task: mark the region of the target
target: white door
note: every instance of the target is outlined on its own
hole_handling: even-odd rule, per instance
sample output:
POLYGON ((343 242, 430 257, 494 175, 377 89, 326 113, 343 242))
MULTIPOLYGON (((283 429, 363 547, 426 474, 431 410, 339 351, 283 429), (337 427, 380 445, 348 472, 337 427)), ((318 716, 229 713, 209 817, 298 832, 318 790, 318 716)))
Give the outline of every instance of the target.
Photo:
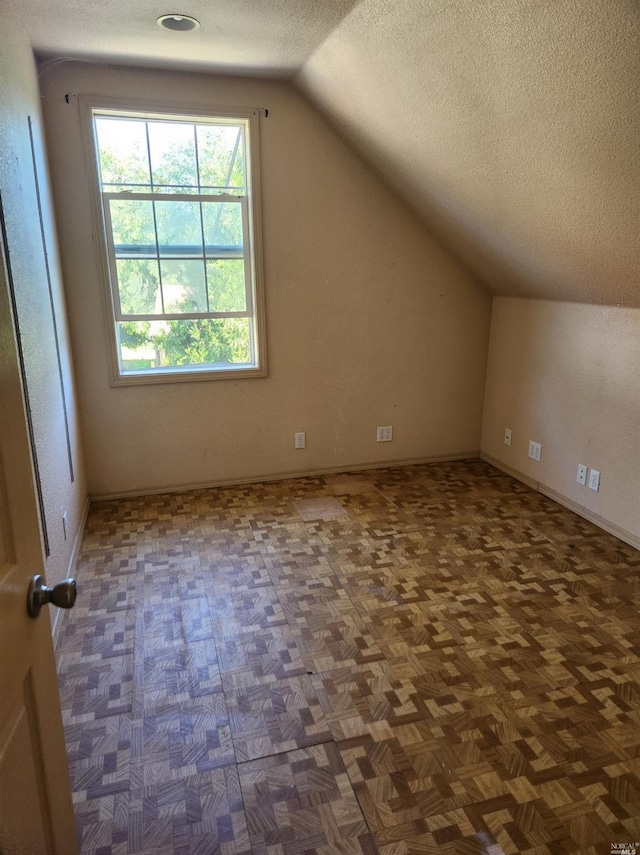
POLYGON ((49 616, 50 606, 46 606, 36 620, 27 615, 27 592, 32 575, 44 572, 28 431, 25 417, 19 357, 17 351, 7 279, 6 257, 0 233, 0 855, 74 855, 77 850, 49 616))

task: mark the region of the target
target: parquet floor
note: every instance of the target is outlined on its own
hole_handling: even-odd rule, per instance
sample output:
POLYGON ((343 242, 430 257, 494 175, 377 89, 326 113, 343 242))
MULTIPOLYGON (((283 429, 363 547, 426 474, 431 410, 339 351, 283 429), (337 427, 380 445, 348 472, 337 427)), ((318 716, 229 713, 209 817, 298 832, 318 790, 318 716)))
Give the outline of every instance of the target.
POLYGON ((85 855, 297 855, 445 853, 605 853, 640 836, 640 553, 482 462, 418 466, 98 503, 92 507, 78 569, 81 596, 66 620, 58 648, 59 677, 79 837, 85 855))

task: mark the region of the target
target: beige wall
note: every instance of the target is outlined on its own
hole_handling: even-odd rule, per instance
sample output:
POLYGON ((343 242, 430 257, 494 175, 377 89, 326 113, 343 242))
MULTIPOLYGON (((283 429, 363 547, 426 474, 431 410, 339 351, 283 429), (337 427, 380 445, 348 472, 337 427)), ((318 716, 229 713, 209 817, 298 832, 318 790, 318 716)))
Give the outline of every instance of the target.
POLYGON ((389 461, 478 452, 491 301, 470 274, 434 241, 415 218, 288 84, 63 63, 42 74, 44 105, 81 402, 90 491, 97 495, 268 476, 389 461), (261 120, 263 223, 269 366, 269 378, 110 388, 108 376, 105 323, 93 241, 89 188, 84 170, 76 95, 86 93, 138 97, 142 100, 269 108, 269 117, 261 120), (376 425, 394 426, 392 444, 375 443, 376 425), (307 432, 307 449, 294 451, 293 434, 301 429, 307 432))
POLYGON ((617 532, 640 547, 640 310, 503 298, 494 299, 482 437, 482 453, 515 470, 576 505, 623 531, 617 532), (579 462, 601 472, 601 486, 597 493, 575 482, 579 462), (542 460, 538 464, 527 457, 529 439, 543 443, 542 460), (503 442, 505 426, 513 430, 512 446, 507 448, 503 442))
POLYGON ((54 224, 52 214, 43 144, 37 79, 31 50, 25 35, 6 1, 0 0, 0 11, 3 23, 0 35, 0 186, 6 221, 7 235, 25 363, 28 392, 33 418, 34 432, 51 554, 45 565, 48 581, 57 581, 67 574, 86 499, 86 482, 78 433, 74 386, 54 224), (28 127, 28 116, 32 119, 47 250, 51 277, 51 297, 49 292, 37 202, 33 162, 28 127), (54 317, 57 329, 75 482, 71 483, 61 385, 56 352, 54 317), (69 532, 66 541, 63 534, 62 515, 65 510, 69 516, 69 532))

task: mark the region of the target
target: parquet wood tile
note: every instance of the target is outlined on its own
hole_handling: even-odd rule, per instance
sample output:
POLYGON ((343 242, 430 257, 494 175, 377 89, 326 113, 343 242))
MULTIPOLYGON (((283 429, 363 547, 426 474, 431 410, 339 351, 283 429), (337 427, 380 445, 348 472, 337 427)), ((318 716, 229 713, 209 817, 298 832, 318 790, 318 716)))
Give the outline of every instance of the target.
POLYGON ((252 848, 255 855, 266 855, 275 852, 291 855, 295 853, 310 852, 326 855, 330 853, 374 853, 376 848, 350 784, 335 742, 322 744, 240 764, 239 772, 252 848))
POLYGON ((163 698, 148 698, 142 717, 132 721, 131 778, 132 785, 143 786, 179 779, 233 764, 235 759, 226 703, 222 695, 216 694, 206 698, 180 702, 167 701, 163 698))
POLYGON ((236 766, 226 766, 206 773, 193 775, 166 782, 131 788, 127 793, 82 802, 76 805, 76 820, 84 851, 96 855, 184 855, 252 855, 236 766))
POLYGON ((248 589, 235 588, 228 591, 215 590, 215 595, 210 598, 210 604, 201 603, 203 608, 207 608, 218 633, 222 632, 237 635, 247 631, 259 632, 275 627, 287 627, 287 620, 274 587, 270 585, 248 589))
POLYGON ((159 646, 149 645, 138 662, 137 673, 140 691, 143 696, 154 694, 173 701, 178 701, 204 697, 222 691, 222 681, 214 645, 207 641, 196 641, 185 645, 177 644, 170 644, 159 646))
POLYGON ((153 650, 168 644, 188 645, 196 642, 209 641, 213 644, 214 634, 214 627, 206 597, 196 599, 181 599, 161 604, 143 604, 139 618, 139 639, 144 641, 144 646, 153 650))
POLYGON ((100 653, 82 654, 83 652, 59 653, 58 662, 59 688, 64 721, 69 723, 81 721, 89 721, 131 712, 133 703, 134 661, 132 654, 114 655, 103 657, 100 653))
POLYGON ((225 675, 245 671, 249 679, 253 678, 256 683, 280 680, 290 677, 298 677, 308 672, 303 661, 292 630, 288 625, 269 627, 258 632, 251 630, 239 633, 237 626, 233 625, 230 634, 223 629, 219 630, 217 641, 218 660, 222 671, 225 675))
POLYGON ((303 520, 308 521, 321 520, 326 521, 335 519, 339 519, 349 515, 343 504, 338 501, 334 498, 319 498, 304 499, 293 502, 293 506, 303 520))
POLYGON ((311 680, 307 675, 275 681, 257 682, 253 673, 234 672, 225 674, 223 681, 225 698, 227 705, 237 762, 269 756, 294 749, 330 741, 332 737, 311 680))
POLYGON ((374 739, 392 736, 394 725, 416 715, 418 711, 412 697, 416 694, 411 680, 392 679, 385 661, 375 661, 365 665, 354 665, 320 673, 312 677, 313 683, 333 737, 338 742, 357 736, 370 734, 374 739))
POLYGON ((102 660, 133 654, 136 614, 131 608, 120 612, 110 612, 103 614, 101 608, 92 613, 82 614, 82 608, 76 615, 70 616, 58 647, 60 653, 75 653, 84 657, 99 656, 102 660))
POLYGON ((81 852, 93 855, 243 855, 490 853, 610 855, 612 844, 640 840, 640 553, 482 462, 477 461, 394 468, 96 503, 91 509, 78 566, 80 593, 75 609, 66 616, 57 652, 60 690, 81 852))

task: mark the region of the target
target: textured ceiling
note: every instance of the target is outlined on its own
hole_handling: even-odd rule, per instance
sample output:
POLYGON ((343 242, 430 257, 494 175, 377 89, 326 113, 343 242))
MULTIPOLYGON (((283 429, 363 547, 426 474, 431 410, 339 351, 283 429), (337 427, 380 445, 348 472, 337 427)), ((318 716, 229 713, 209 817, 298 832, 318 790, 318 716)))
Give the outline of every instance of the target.
POLYGON ((306 64, 297 82, 444 240, 495 293, 640 306, 640 4, 635 0, 456 0, 363 0, 343 21, 306 64))
POLYGON ((296 72, 310 54, 330 33, 354 4, 355 0, 232 0, 181 0, 177 3, 160 0, 41 0, 13 0, 14 7, 36 52, 43 58, 68 56, 157 66, 274 76, 288 76, 296 72), (196 17, 201 22, 201 29, 190 33, 169 32, 158 27, 155 21, 161 14, 181 13, 196 17))
POLYGON ((190 0, 188 7, 160 6, 157 0, 95 2, 90 0, 15 0, 15 9, 41 57, 71 56, 148 65, 274 76, 292 76, 305 93, 408 202, 430 227, 495 293, 589 302, 640 306, 640 5, 638 0, 342 0, 221 0, 215 7, 204 0, 190 0), (155 24, 157 15, 178 10, 201 19, 202 29, 190 34, 162 32, 155 24))

